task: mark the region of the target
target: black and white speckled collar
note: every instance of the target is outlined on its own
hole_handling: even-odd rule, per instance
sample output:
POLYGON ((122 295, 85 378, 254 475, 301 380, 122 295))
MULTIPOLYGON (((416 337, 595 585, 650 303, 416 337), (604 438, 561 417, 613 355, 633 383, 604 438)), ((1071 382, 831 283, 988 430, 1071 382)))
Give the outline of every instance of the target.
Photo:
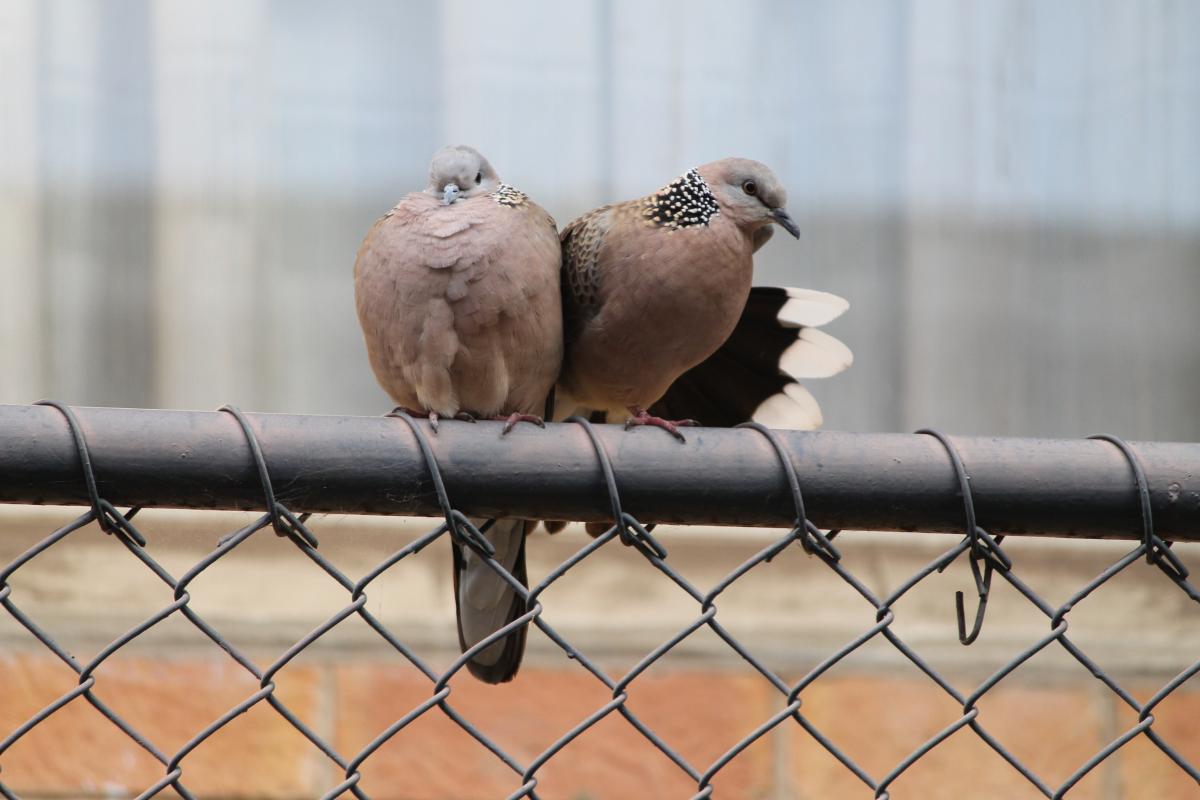
POLYGON ((644 218, 653 225, 675 229, 707 225, 712 217, 720 212, 716 198, 697 170, 692 169, 645 200, 644 218))
POLYGON ((501 183, 491 195, 496 202, 502 205, 514 207, 524 204, 527 198, 524 193, 505 183, 501 183))

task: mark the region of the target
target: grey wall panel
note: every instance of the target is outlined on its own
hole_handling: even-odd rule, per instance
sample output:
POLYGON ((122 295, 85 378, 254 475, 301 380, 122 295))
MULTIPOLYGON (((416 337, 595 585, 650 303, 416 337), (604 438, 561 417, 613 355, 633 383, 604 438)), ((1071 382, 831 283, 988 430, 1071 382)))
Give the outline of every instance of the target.
POLYGON ((392 408, 368 369, 353 302, 352 268, 356 251, 367 229, 406 193, 424 185, 429 155, 440 145, 439 13, 427 3, 382 1, 358 4, 355 15, 324 2, 272 2, 263 43, 266 75, 263 129, 270 141, 259 156, 264 172, 259 196, 261 245, 255 287, 261 312, 256 319, 256 405, 313 412, 382 413, 392 408))
POLYGON ((37 0, 18 0, 0 5, 0 288, 0 403, 28 402, 46 386, 41 319, 45 306, 40 278, 41 267, 39 146, 37 110, 39 103, 38 74, 37 0))
POLYGON ((472 142, 563 223, 594 205, 645 193, 694 164, 733 153, 765 160, 784 178, 803 238, 777 237, 758 258, 758 281, 809 286, 845 295, 853 307, 829 329, 855 348, 857 362, 847 374, 812 385, 832 428, 900 430, 926 424, 971 433, 1071 435, 1106 429, 1141 438, 1196 439, 1200 424, 1193 410, 1200 383, 1195 307, 1200 297, 1200 6, 1180 2, 958 3, 958 1, 694 3, 686 15, 670 2, 364 2, 338 5, 257 0, 199 5, 129 0, 118 4, 6 3, 0 38, 3 149, 0 153, 0 400, 28 400, 51 393, 75 402, 211 407, 227 401, 262 410, 376 413, 389 405, 369 373, 354 319, 350 269, 361 235, 402 193, 421 187, 429 154, 443 142, 472 142))
POLYGON ((42 321, 40 337, 47 393, 73 401, 120 405, 137 403, 148 396, 152 385, 151 242, 152 199, 148 191, 154 151, 149 101, 151 75, 146 5, 135 0, 122 0, 104 6, 56 2, 39 5, 36 36, 39 60, 38 103, 30 112, 37 121, 40 214, 39 233, 42 321))

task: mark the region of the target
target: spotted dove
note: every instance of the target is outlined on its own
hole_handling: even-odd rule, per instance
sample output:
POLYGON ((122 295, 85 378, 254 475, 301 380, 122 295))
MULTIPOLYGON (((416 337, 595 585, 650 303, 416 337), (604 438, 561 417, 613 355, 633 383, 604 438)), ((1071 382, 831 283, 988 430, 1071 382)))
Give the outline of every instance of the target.
POLYGON ((647 424, 665 428, 682 440, 678 424, 731 425, 754 418, 774 427, 813 429, 822 424, 821 412, 814 398, 795 380, 831 376, 852 363, 850 349, 818 328, 847 310, 846 300, 823 292, 785 288, 751 288, 753 253, 769 239, 776 223, 798 238, 800 231, 785 209, 786 194, 776 176, 763 164, 748 159, 726 158, 691 170, 658 191, 642 198, 600 207, 571 222, 562 232, 565 353, 559 385, 559 415, 582 412, 615 418, 631 414, 626 425, 647 424))
MULTIPOLYGON (((384 389, 400 407, 429 417, 435 428, 437 417, 508 418, 509 426, 521 419, 539 422, 561 363, 560 245, 554 220, 523 193, 501 182, 489 162, 471 147, 445 147, 433 156, 427 188, 407 195, 371 229, 360 246, 355 265, 356 305, 373 372, 384 389)), ((460 646, 465 650, 526 612, 523 598, 470 547, 456 540, 452 545, 460 646)), ((525 645, 525 626, 476 653, 466 664, 473 675, 491 684, 510 680, 517 672, 525 645)), ((495 559, 517 580, 526 585, 525 542, 526 520, 497 520, 485 534, 495 549, 495 559)))

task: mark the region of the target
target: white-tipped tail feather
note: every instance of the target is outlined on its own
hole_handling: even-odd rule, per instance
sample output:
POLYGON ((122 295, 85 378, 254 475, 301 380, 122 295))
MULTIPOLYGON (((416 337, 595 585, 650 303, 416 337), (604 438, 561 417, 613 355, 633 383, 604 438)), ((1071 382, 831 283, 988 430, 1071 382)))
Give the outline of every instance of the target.
MULTIPOLYGON (((848 301, 834 294, 814 290, 786 287, 787 299, 775 318, 783 328, 800 329, 797 338, 779 357, 779 371, 788 377, 798 380, 830 377, 848 368, 854 362, 851 350, 837 338, 817 329, 842 315, 849 307, 848 301)), ((809 391, 799 383, 788 383, 780 391, 763 401, 754 412, 752 419, 772 428, 798 430, 812 430, 822 427, 823 417, 819 404, 809 391)))
POLYGON ((821 409, 810 393, 794 381, 830 377, 848 368, 854 359, 851 350, 836 338, 816 328, 842 315, 850 307, 845 299, 825 292, 793 288, 753 287, 740 318, 727 340, 708 359, 681 375, 652 407, 650 412, 668 419, 695 418, 705 425, 731 426, 752 418, 771 427, 791 429, 814 429, 822 424, 821 409))
POLYGON ((778 323, 785 327, 818 327, 826 324, 842 315, 849 307, 848 301, 836 295, 815 290, 802 289, 791 287, 784 287, 788 298, 777 314, 778 323))
POLYGON ((753 420, 771 428, 799 430, 813 430, 819 428, 823 422, 822 412, 816 400, 806 388, 796 383, 789 383, 783 387, 783 391, 769 397, 759 405, 752 415, 753 420))
POLYGON ((779 371, 795 379, 809 379, 830 377, 841 372, 851 365, 854 356, 845 344, 829 334, 812 327, 803 327, 800 331, 796 341, 787 348, 780 357, 779 371))

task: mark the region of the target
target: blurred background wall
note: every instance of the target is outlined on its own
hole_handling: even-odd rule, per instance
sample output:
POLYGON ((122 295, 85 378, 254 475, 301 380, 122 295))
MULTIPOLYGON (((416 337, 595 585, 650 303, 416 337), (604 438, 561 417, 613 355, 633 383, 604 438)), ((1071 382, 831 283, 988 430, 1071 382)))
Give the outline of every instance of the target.
POLYGON ((353 311, 350 270, 361 235, 403 193, 421 187, 430 152, 445 142, 471 142, 563 223, 596 204, 646 193, 692 165, 733 153, 763 160, 782 175, 804 235, 799 242, 777 237, 759 257, 757 280, 826 289, 850 298, 852 311, 832 328, 857 354, 850 372, 814 387, 833 429, 905 430, 929 423, 959 433, 1074 436, 1106 429, 1133 438, 1200 438, 1200 314, 1200 5, 1183 2, 755 2, 678 4, 661 2, 330 3, 241 0, 201 3, 6 0, 0 7, 0 402, 28 402, 48 395, 75 403, 210 408, 229 401, 254 410, 373 414, 391 406, 369 374, 353 311))

